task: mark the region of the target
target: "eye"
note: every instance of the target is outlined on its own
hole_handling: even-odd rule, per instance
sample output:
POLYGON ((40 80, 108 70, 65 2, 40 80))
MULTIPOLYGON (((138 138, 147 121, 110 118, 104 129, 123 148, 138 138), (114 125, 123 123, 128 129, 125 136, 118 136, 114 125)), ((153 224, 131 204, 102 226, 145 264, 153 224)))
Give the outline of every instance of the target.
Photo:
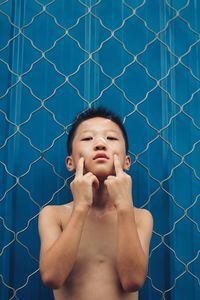
POLYGON ((91 137, 84 137, 86 138, 82 138, 81 141, 88 141, 94 139, 91 137))
POLYGON ((108 136, 107 139, 110 140, 119 140, 117 138, 112 136, 108 136))

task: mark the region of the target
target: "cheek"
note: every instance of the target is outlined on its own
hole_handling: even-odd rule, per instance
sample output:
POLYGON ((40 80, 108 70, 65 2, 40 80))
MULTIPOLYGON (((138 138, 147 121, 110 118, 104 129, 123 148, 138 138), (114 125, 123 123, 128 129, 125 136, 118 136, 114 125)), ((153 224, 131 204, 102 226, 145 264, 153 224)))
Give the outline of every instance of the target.
POLYGON ((89 152, 86 148, 85 150, 82 150, 74 155, 74 160, 76 163, 76 167, 78 163, 78 162, 82 156, 84 159, 84 163, 87 163, 89 156, 89 152))
POLYGON ((113 167, 114 165, 114 154, 117 154, 121 165, 122 169, 125 169, 126 165, 126 159, 125 155, 121 155, 123 154, 116 151, 113 153, 112 159, 113 161, 113 167))
POLYGON ((79 154, 80 157, 84 157, 86 160, 90 155, 91 157, 91 151, 87 148, 89 147, 85 147, 85 149, 82 149, 79 154))

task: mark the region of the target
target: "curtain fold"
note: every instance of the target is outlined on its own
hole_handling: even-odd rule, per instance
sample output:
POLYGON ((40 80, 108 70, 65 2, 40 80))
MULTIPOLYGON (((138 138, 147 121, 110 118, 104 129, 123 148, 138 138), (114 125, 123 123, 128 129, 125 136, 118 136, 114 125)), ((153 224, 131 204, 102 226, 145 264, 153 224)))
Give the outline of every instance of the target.
POLYGON ((199 164, 200 150, 200 60, 199 56, 200 8, 198 1, 141 1, 87 0, 72 1, 25 1, 0 1, 0 212, 0 299, 53 299, 52 292, 42 284, 39 272, 39 254, 38 213, 47 204, 62 204, 71 201, 69 185, 72 175, 65 169, 66 145, 67 134, 73 119, 77 114, 89 107, 105 106, 118 114, 122 118, 129 137, 129 151, 132 161, 131 173, 133 180, 133 192, 134 206, 150 209, 154 219, 154 228, 150 251, 148 276, 140 293, 140 299, 171 299, 175 300, 188 299, 198 300, 200 296, 200 240, 199 236, 200 170, 199 164))

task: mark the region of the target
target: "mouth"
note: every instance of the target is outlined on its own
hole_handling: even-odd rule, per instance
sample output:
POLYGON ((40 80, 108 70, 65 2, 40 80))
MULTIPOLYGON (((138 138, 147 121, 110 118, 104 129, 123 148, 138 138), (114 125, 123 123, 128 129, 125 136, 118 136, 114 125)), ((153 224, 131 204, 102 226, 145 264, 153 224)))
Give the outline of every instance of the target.
POLYGON ((97 153, 93 159, 93 160, 102 159, 106 160, 110 158, 105 154, 107 153, 97 153))

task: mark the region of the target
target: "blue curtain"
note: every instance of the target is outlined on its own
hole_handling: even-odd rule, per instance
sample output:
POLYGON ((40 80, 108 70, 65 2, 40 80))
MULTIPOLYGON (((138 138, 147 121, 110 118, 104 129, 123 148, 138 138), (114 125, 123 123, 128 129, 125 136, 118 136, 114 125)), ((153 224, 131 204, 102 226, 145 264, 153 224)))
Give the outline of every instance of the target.
POLYGON ((0 299, 33 300, 53 299, 52 292, 43 285, 40 278, 38 261, 39 257, 38 216, 40 209, 48 204, 62 204, 71 201, 69 186, 70 176, 65 167, 67 133, 75 115, 89 107, 106 106, 119 114, 123 120, 128 133, 130 142, 129 153, 132 159, 131 173, 133 180, 134 206, 148 208, 154 217, 154 230, 150 249, 149 270, 145 284, 140 293, 140 299, 191 299, 196 300, 200 299, 200 166, 200 21, 200 5, 198 0, 163 1, 143 0, 75 0, 39 0, 0 0, 0 7, 0 261, 0 299))

